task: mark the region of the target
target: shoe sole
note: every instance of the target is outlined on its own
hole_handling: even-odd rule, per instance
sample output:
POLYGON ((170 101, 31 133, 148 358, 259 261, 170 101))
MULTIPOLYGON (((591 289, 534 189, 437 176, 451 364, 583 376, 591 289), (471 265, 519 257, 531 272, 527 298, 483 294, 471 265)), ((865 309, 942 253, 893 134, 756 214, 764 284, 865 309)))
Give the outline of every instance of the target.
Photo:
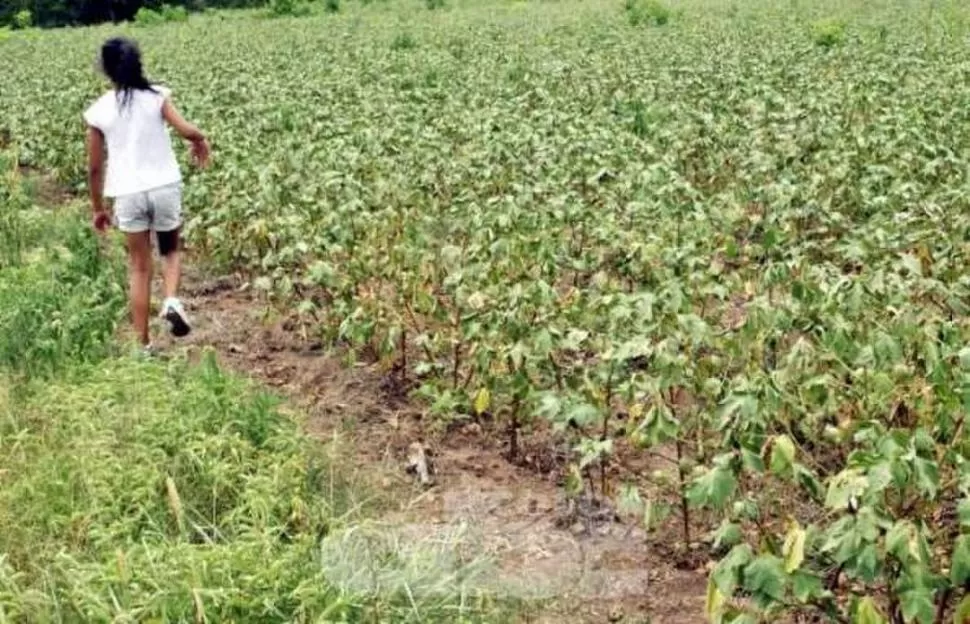
POLYGON ((176 337, 180 338, 188 335, 191 331, 191 327, 185 318, 177 311, 173 309, 169 309, 165 315, 165 319, 171 324, 171 333, 176 337))

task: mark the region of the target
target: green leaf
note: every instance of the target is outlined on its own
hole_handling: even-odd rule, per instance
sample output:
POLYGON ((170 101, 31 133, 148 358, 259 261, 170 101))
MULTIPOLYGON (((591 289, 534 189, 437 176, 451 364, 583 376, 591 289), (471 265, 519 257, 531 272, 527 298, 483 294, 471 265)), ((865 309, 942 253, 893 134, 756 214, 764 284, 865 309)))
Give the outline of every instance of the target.
POLYGON ((786 576, 782 560, 772 555, 765 554, 758 557, 745 568, 743 573, 744 589, 750 592, 755 603, 761 608, 766 608, 779 601, 784 597, 784 586, 786 576))
POLYGON ((935 462, 918 457, 914 458, 914 469, 916 477, 917 485, 921 492, 930 498, 935 498, 939 485, 939 476, 938 467, 935 462))
POLYGON ((870 543, 863 547, 861 551, 855 555, 852 568, 862 579, 868 582, 874 582, 879 574, 880 564, 877 548, 875 544, 870 543))
POLYGON ((954 545, 950 570, 950 575, 951 581, 954 586, 963 586, 970 578, 970 535, 960 535, 956 540, 954 545))
POLYGON ((802 603, 806 603, 811 599, 820 595, 823 591, 822 579, 813 573, 797 570, 791 575, 792 591, 796 599, 802 603))
POLYGON ((688 501, 695 506, 707 506, 721 509, 733 495, 737 485, 736 477, 730 470, 722 467, 716 467, 709 470, 704 474, 697 478, 688 490, 688 501))
POLYGON ((792 475, 792 467, 795 457, 795 446, 791 439, 786 435, 780 435, 773 438, 770 462, 770 469, 775 475, 786 477, 792 475))
POLYGON ((764 462, 760 454, 742 448, 741 450, 742 464, 746 470, 757 473, 763 473, 765 469, 764 462))
POLYGON ((732 547, 739 543, 743 537, 740 526, 725 519, 714 533, 713 549, 719 549, 725 547, 732 547))
POLYGON ((958 514, 961 527, 966 528, 970 527, 970 498, 964 497, 958 505, 958 514))
POLYGON ((804 559, 804 554, 806 537, 806 533, 797 522, 794 522, 787 535, 782 547, 782 551, 785 562, 785 569, 786 573, 791 573, 800 567, 804 559))
POLYGON ((795 480, 805 489, 814 500, 821 501, 824 494, 824 489, 814 474, 806 467, 798 462, 793 465, 793 471, 795 476, 795 480))
POLYGON ((750 546, 742 543, 734 547, 724 558, 719 561, 711 575, 721 593, 729 597, 733 595, 740 581, 741 570, 751 561, 753 555, 750 546))
POLYGON ((933 595, 931 589, 924 587, 918 587, 900 594, 900 604, 902 608, 903 615, 907 622, 917 622, 920 624, 933 624, 935 613, 935 606, 933 602, 933 595))
POLYGON ((873 598, 866 596, 859 602, 854 616, 852 620, 852 624, 886 624, 886 620, 874 602, 873 598))
POLYGON ((847 509, 850 503, 857 500, 865 491, 868 485, 868 480, 861 470, 854 468, 850 468, 839 473, 830 480, 825 502, 825 506, 831 509, 847 509))
POLYGON ((905 562, 913 558, 919 559, 918 545, 916 541, 916 528, 911 521, 904 520, 900 520, 893 525, 886 534, 885 543, 886 551, 901 561, 905 562))
POLYGON ((565 415, 566 421, 572 421, 579 426, 584 427, 599 422, 601 411, 594 406, 588 403, 580 403, 570 406, 565 415))

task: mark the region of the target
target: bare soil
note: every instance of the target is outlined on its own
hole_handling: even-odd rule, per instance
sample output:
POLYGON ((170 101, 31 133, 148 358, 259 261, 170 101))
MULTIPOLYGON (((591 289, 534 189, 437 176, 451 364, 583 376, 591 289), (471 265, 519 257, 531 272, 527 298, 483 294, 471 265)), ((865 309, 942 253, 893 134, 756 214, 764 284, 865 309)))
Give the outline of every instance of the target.
POLYGON ((604 518, 580 514, 575 521, 563 520, 566 507, 557 483, 562 462, 546 432, 523 439, 525 461, 519 467, 506 461, 504 444, 478 423, 442 430, 424 417, 423 407, 402 395, 374 365, 347 362, 295 331, 284 316, 233 278, 187 277, 184 292, 186 306, 195 323, 192 335, 176 343, 159 330, 161 348, 193 357, 211 347, 222 364, 276 390, 308 414, 307 431, 323 440, 338 436, 350 451, 355 471, 372 476, 371 481, 396 503, 380 520, 402 540, 458 539, 477 556, 494 562, 488 586, 499 597, 537 599, 542 606, 538 615, 523 616, 526 622, 652 622, 678 624, 702 622, 706 580, 703 562, 688 564, 671 553, 677 524, 649 535, 635 523, 620 523, 611 512, 604 518), (414 443, 422 444, 433 468, 433 483, 426 487, 404 470, 414 443))

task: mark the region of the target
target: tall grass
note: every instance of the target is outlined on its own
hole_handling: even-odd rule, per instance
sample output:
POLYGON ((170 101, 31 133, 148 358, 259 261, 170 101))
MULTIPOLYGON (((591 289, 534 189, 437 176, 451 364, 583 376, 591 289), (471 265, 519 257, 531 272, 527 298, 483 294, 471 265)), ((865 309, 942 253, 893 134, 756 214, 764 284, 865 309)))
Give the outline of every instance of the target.
POLYGON ((37 384, 20 400, 8 391, 0 407, 0 468, 5 486, 0 490, 0 544, 4 565, 0 573, 0 611, 13 620, 109 621, 119 617, 194 620, 200 607, 214 620, 289 621, 301 611, 350 613, 354 607, 326 582, 314 562, 317 545, 355 506, 323 447, 302 436, 294 423, 280 413, 276 401, 220 371, 211 356, 198 368, 179 362, 168 367, 124 358, 77 366, 54 383, 37 384))

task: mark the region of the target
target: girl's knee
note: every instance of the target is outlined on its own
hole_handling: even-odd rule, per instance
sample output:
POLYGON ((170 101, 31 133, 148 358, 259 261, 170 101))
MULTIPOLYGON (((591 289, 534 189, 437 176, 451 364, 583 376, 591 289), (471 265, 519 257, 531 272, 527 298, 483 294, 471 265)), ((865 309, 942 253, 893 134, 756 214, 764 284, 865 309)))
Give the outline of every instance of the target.
POLYGON ((156 234, 160 256, 167 257, 180 250, 180 230, 178 229, 166 232, 156 232, 156 234))

